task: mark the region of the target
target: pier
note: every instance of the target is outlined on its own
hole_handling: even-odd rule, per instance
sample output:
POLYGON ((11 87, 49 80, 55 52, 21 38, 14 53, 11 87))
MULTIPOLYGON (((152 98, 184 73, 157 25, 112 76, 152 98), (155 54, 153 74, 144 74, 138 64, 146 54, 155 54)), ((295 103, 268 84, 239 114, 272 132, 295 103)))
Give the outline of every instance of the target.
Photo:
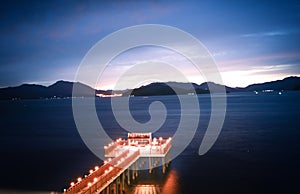
POLYGON ((170 161, 169 150, 170 152, 171 146, 172 138, 165 139, 161 137, 152 139, 152 133, 128 133, 128 138, 124 139, 120 138, 104 147, 106 160, 104 161, 103 165, 95 167, 89 171, 89 175, 85 177, 79 177, 74 181, 70 183, 70 187, 64 190, 65 194, 73 193, 88 194, 117 194, 124 193, 125 188, 125 184, 130 185, 132 180, 136 178, 140 169, 144 169, 146 164, 150 174, 154 168, 162 165, 162 171, 164 174, 170 161))

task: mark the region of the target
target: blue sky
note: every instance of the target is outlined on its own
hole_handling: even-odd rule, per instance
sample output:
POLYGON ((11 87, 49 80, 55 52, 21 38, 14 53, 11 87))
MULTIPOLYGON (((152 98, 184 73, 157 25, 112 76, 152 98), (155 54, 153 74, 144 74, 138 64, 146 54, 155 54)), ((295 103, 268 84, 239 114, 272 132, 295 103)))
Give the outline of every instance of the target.
MULTIPOLYGON (((0 10, 0 45, 0 87, 15 86, 24 83, 34 83, 48 85, 58 80, 74 80, 77 69, 83 57, 94 44, 111 33, 122 28, 140 24, 161 24, 173 26, 183 30, 194 36, 202 42, 212 54, 220 71, 225 84, 231 86, 244 86, 254 83, 281 79, 287 76, 300 76, 300 3, 296 1, 246 1, 109 1, 7 1, 2 3, 0 10)), ((126 53, 115 60, 127 64, 139 58, 161 57, 161 52, 165 54, 169 52, 147 48, 126 53)), ((112 63, 105 73, 104 77, 98 87, 106 89, 113 87, 115 80, 110 78, 118 77, 118 73, 126 71, 126 69, 112 63)), ((204 80, 195 76, 190 72, 190 81, 200 83, 204 80)), ((170 76, 170 81, 174 81, 170 76)))

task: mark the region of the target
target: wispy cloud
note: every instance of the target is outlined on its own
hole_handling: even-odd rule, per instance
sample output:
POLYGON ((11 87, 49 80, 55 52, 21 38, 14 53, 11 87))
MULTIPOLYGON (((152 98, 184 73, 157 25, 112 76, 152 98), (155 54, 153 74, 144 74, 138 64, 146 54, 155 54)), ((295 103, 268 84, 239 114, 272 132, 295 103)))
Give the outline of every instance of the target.
POLYGON ((300 28, 296 28, 294 29, 288 29, 276 30, 263 32, 251 33, 247 34, 243 34, 242 37, 250 38, 253 37, 260 37, 277 36, 283 36, 287 35, 296 34, 300 33, 300 28))
POLYGON ((240 58, 231 59, 227 60, 220 61, 218 64, 225 67, 230 67, 235 68, 235 65, 243 65, 241 66, 248 64, 258 64, 267 63, 268 61, 272 64, 274 64, 274 61, 282 60, 286 60, 288 59, 290 60, 295 59, 299 59, 300 55, 300 53, 298 52, 293 52, 289 53, 278 53, 267 55, 260 55, 252 57, 240 58))

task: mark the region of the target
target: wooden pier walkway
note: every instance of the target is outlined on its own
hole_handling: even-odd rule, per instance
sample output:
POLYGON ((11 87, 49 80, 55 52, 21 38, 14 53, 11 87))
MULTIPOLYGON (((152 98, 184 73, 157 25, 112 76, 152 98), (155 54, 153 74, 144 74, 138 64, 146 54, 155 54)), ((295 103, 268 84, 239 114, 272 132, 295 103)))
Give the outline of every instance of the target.
MULTIPOLYGON (((146 158, 148 158, 149 172, 152 173, 152 168, 157 166, 159 162, 158 160, 152 158, 161 158, 161 163, 164 174, 168 163, 168 157, 166 160, 166 156, 169 151, 171 147, 171 138, 165 139, 162 138, 151 140, 152 141, 142 145, 134 144, 137 142, 131 142, 127 140, 118 139, 114 142, 110 143, 109 145, 104 147, 105 151, 105 157, 108 158, 101 167, 97 166, 92 170, 89 171, 89 175, 83 178, 78 177, 76 181, 70 183, 70 187, 64 190, 65 194, 73 193, 86 194, 119 194, 120 192, 124 192, 125 184, 125 179, 128 185, 130 185, 130 181, 135 178, 138 174, 139 167, 145 164, 146 158), (138 160, 141 158, 145 158, 139 164, 138 160), (130 170, 132 171, 130 176, 130 170)), ((158 193, 154 189, 153 193, 158 193)), ((149 193, 151 189, 153 188, 150 188, 149 193)))

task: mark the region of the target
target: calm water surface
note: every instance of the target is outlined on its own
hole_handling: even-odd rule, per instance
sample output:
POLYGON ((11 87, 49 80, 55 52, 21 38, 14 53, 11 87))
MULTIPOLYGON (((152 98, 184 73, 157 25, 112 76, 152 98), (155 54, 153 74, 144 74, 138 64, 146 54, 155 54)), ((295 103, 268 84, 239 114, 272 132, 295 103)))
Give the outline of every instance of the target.
MULTIPOLYGON (((157 169, 150 175, 145 170, 141 173, 131 190, 143 189, 143 187, 155 187, 163 193, 176 194, 211 193, 272 193, 276 192, 289 193, 298 188, 300 169, 300 92, 286 92, 281 95, 277 93, 263 93, 256 95, 252 93, 238 93, 228 94, 227 103, 227 113, 222 131, 217 141, 211 150, 203 156, 198 155, 198 149, 210 117, 210 100, 209 95, 198 95, 201 110, 200 123, 194 139, 184 152, 173 161, 166 174, 162 175, 161 170, 157 169)), ((1 129, 0 144, 0 168, 1 172, 0 191, 9 189, 25 191, 61 191, 66 188, 71 180, 86 173, 92 166, 103 163, 100 159, 93 155, 81 140, 75 125, 72 114, 71 99, 59 99, 55 100, 36 100, 0 101, 0 125, 1 129)), ((130 107, 133 117, 140 122, 146 122, 151 118, 147 111, 150 103, 158 100, 164 103, 168 111, 167 120, 153 136, 172 136, 177 128, 180 115, 180 105, 176 96, 162 96, 149 98, 137 97, 131 98, 130 107)), ((122 130, 114 118, 110 106, 110 99, 96 99, 97 112, 100 120, 107 132, 112 138, 125 137, 127 132, 122 130)))

